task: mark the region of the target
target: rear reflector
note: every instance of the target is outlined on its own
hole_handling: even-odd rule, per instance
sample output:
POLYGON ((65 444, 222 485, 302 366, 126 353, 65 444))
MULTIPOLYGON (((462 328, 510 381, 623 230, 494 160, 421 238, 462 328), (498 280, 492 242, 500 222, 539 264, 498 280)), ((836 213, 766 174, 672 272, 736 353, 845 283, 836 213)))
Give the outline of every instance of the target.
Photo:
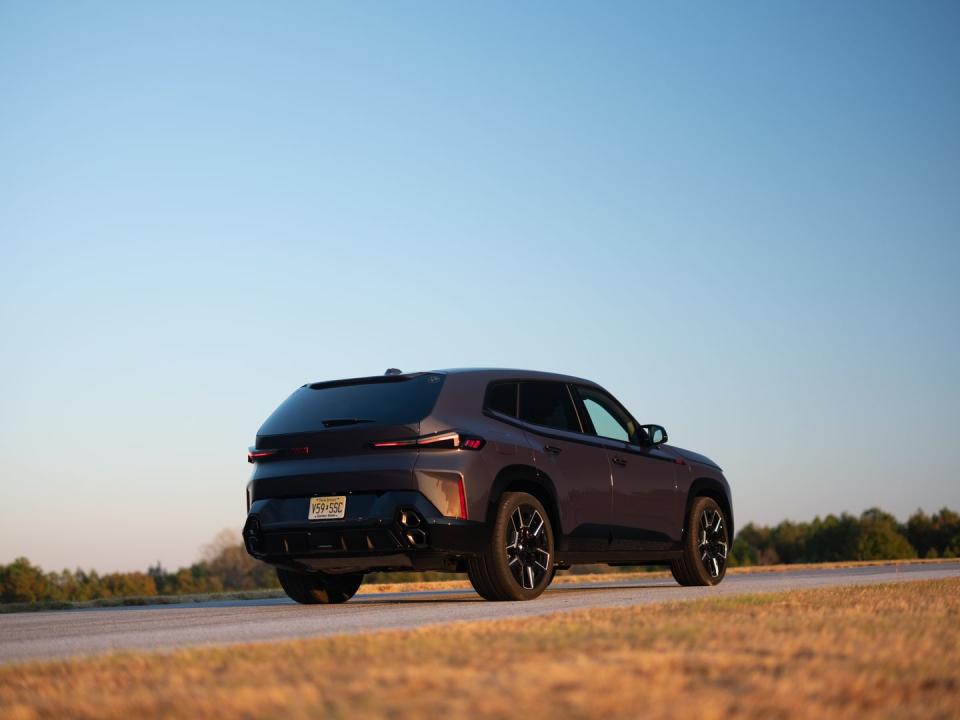
POLYGON ((484 440, 476 436, 463 435, 455 431, 449 431, 411 438, 373 442, 371 447, 379 449, 402 448, 447 449, 455 449, 480 450, 485 444, 484 440))

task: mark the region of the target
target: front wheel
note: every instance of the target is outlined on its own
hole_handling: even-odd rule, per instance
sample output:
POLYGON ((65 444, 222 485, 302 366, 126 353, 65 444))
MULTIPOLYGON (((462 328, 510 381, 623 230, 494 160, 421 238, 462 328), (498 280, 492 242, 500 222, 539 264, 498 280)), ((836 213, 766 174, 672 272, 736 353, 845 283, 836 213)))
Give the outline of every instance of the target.
POLYGON ((499 504, 491 535, 482 554, 468 562, 468 576, 475 590, 487 600, 531 600, 541 595, 554 577, 554 541, 549 516, 538 499, 528 493, 510 492, 503 495, 499 504))
POLYGON ((673 576, 679 584, 686 586, 707 586, 719 584, 725 575, 727 565, 728 543, 727 520, 720 505, 712 498, 700 496, 694 499, 685 527, 682 557, 670 563, 673 576))
POLYGON ((347 601, 356 593, 362 583, 363 573, 335 574, 320 572, 299 572, 277 568, 276 571, 279 582, 288 596, 295 601, 302 604, 339 604, 347 601))

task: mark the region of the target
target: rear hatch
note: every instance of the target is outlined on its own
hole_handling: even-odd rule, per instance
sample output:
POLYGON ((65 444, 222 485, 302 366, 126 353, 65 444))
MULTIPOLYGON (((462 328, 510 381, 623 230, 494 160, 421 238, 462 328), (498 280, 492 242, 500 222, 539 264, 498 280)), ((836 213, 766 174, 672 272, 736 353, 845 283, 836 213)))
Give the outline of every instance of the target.
POLYGON ((418 453, 385 453, 374 448, 373 443, 416 437, 422 420, 430 414, 440 394, 445 376, 438 373, 381 376, 310 384, 299 388, 278 407, 262 425, 250 454, 251 461, 256 463, 253 477, 255 497, 277 497, 326 492, 401 489, 413 486, 412 470, 418 453))

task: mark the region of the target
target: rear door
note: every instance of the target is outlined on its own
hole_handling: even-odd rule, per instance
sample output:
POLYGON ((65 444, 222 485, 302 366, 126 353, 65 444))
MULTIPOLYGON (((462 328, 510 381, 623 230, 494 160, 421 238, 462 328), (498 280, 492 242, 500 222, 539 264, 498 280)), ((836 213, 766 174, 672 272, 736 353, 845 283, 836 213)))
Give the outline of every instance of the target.
POLYGON ((609 547, 611 515, 611 482, 610 467, 605 452, 586 437, 568 385, 564 383, 544 381, 519 382, 518 413, 537 465, 553 480, 557 492, 563 530, 568 542, 568 550, 581 552, 602 551, 609 547))
POLYGON ((588 431, 597 437, 605 446, 612 474, 612 515, 614 550, 655 550, 670 547, 679 539, 682 526, 682 511, 677 484, 677 466, 674 458, 668 451, 647 445, 644 432, 620 403, 607 393, 595 387, 576 386, 574 390, 588 431))

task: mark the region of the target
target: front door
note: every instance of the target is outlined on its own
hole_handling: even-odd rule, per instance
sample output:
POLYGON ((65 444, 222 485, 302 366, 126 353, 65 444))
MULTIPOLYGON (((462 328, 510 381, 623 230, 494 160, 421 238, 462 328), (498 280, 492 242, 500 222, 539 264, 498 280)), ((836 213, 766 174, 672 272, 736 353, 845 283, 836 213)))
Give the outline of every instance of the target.
POLYGON ((680 538, 682 526, 682 510, 676 475, 678 467, 670 451, 646 443, 645 433, 621 405, 611 396, 595 388, 578 385, 576 389, 583 411, 593 427, 588 429, 602 441, 608 455, 612 476, 612 515, 614 548, 621 550, 656 550, 672 548, 680 538))

